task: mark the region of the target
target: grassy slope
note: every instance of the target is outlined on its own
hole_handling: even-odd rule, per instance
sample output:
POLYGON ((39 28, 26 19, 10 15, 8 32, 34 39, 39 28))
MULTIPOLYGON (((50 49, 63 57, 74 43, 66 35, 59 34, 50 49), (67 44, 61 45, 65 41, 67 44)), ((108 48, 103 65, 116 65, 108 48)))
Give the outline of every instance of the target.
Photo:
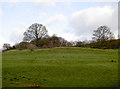
POLYGON ((18 87, 28 87, 32 86, 33 87, 37 86, 44 87, 95 87, 104 86, 102 87, 109 86, 117 86, 117 62, 111 62, 111 60, 116 60, 118 59, 117 55, 117 50, 105 50, 86 48, 78 48, 72 47, 74 48, 61 48, 43 49, 35 50, 32 52, 28 51, 30 50, 18 51, 16 50, 10 51, 3 53, 3 87, 13 87, 11 86, 18 87), (18 78, 16 79, 13 78, 18 78))

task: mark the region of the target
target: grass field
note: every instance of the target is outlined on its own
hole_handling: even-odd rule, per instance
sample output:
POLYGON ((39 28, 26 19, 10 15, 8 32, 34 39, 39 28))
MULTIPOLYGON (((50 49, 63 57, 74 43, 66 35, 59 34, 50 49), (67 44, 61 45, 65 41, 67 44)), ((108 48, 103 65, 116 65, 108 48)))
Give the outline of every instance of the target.
POLYGON ((2 68, 3 77, 2 79, 3 83, 3 87, 113 87, 117 86, 118 79, 118 54, 118 50, 105 49, 105 50, 100 49, 82 48, 72 47, 68 47, 70 48, 59 48, 43 49, 33 50, 35 51, 25 50, 21 51, 17 50, 8 51, 3 53, 2 68), (116 62, 111 62, 111 60, 116 60, 116 62))

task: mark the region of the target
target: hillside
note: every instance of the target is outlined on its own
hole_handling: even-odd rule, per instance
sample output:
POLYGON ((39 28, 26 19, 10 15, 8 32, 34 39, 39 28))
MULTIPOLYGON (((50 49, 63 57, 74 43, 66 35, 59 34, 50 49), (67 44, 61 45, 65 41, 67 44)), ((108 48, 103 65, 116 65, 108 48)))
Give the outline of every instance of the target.
POLYGON ((117 62, 118 56, 118 50, 108 49, 95 49, 89 48, 71 47, 61 47, 61 48, 41 49, 36 50, 32 51, 28 50, 13 50, 5 52, 3 52, 3 71, 2 69, 3 75, 3 87, 97 87, 101 86, 106 87, 113 87, 117 86, 117 81, 118 67, 117 69, 118 60, 117 62))

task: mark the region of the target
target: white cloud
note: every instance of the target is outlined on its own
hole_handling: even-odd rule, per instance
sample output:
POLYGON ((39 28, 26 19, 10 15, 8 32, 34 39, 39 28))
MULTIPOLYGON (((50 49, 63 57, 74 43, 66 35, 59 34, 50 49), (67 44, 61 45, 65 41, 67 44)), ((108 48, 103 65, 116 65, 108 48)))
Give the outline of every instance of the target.
POLYGON ((21 0, 7 0, 9 1, 6 0, 3 2, 7 1, 5 2, 9 2, 8 7, 9 8, 11 8, 17 5, 17 3, 21 0))
MULTIPOLYGON (((120 0, 55 0, 53 1, 60 2, 118 2, 120 0)), ((40 1, 38 0, 15 0, 15 3, 16 1, 19 2, 29 2, 40 1)), ((0 0, 0 2, 9 2, 14 1, 14 0, 0 0)), ((43 0, 45 1, 46 1, 48 0, 43 0)), ((51 0, 51 1, 52 1, 53 0, 51 0)), ((41 0, 41 1, 42 1, 42 0, 41 0)))
MULTIPOLYGON (((2 29, 2 24, 1 26, 2 21, 2 17, 3 11, 0 7, 0 29, 2 29)), ((5 41, 3 38, 3 37, 0 36, 0 49, 5 41)))
POLYGON ((0 49, 1 49, 3 45, 5 42, 5 41, 0 35, 0 49))
POLYGON ((3 13, 3 10, 1 8, 0 10, 0 15, 4 14, 3 13))
POLYGON ((4 9, 0 8, 0 21, 2 16, 3 13, 3 10, 4 9))
POLYGON ((1 36, 0 37, 0 49, 1 49, 4 43, 10 43, 12 47, 13 43, 14 42, 10 42, 9 40, 7 40, 1 36))
POLYGON ((58 2, 118 2, 120 0, 55 0, 58 2))
POLYGON ((31 2, 38 6, 38 7, 42 8, 48 6, 50 6, 55 7, 56 5, 56 1, 54 0, 0 0, 0 2, 9 2, 9 7, 13 7, 14 6, 18 3, 23 2, 31 2))
POLYGON ((14 4, 20 1, 18 0, 10 0, 10 2, 14 4))
MULTIPOLYGON (((86 35, 86 38, 91 39, 91 37, 94 29, 95 31, 99 26, 104 25, 106 25, 110 27, 113 33, 117 33, 118 29, 116 28, 118 27, 117 24, 118 24, 117 21, 118 18, 117 13, 117 9, 118 8, 109 6, 106 6, 102 7, 93 7, 85 9, 75 12, 71 15, 70 21, 70 25, 72 26, 76 35, 80 36, 80 35, 85 37, 86 35)), ((116 36, 117 38, 117 34, 115 34, 116 36)))
POLYGON ((41 12, 41 17, 46 17, 47 15, 47 13, 43 12, 42 14, 41 12))
POLYGON ((98 2, 118 2, 120 0, 98 0, 98 2))
POLYGON ((55 0, 34 0, 34 3, 38 6, 42 8, 42 7, 49 6, 55 7, 56 3, 55 0))
POLYGON ((0 7, 0 27, 1 29, 2 17, 3 11, 0 7))
POLYGON ((78 41, 79 39, 83 39, 83 37, 81 36, 76 36, 75 34, 69 33, 63 33, 58 36, 60 36, 64 38, 68 41, 78 41))
POLYGON ((39 15, 38 19, 41 20, 47 17, 47 13, 43 12, 41 13, 39 13, 39 15))
POLYGON ((22 41, 24 36, 23 35, 23 34, 26 30, 27 29, 27 25, 23 24, 21 24, 17 27, 13 28, 12 32, 11 30, 10 41, 14 43, 18 43, 22 41))
POLYGON ((56 22, 63 21, 67 20, 65 19, 67 18, 63 15, 61 14, 57 14, 53 17, 50 17, 47 21, 43 22, 46 24, 44 25, 50 25, 56 22))

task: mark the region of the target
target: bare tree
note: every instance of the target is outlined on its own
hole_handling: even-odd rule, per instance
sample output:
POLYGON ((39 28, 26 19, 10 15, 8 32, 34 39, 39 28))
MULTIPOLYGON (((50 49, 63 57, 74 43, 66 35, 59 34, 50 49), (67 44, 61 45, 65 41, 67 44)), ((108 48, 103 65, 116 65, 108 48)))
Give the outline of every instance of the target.
POLYGON ((11 48, 10 44, 6 43, 4 44, 3 45, 3 50, 9 50, 11 48))
POLYGON ((94 30, 93 39, 92 37, 93 40, 98 42, 99 41, 105 41, 110 40, 114 38, 113 33, 111 32, 109 27, 107 26, 101 26, 96 30, 94 30))
POLYGON ((47 32, 46 27, 41 24, 36 23, 34 24, 33 24, 24 32, 24 36, 23 41, 30 41, 35 40, 36 42, 36 46, 38 46, 38 39, 41 39, 46 36, 48 31, 47 32))

